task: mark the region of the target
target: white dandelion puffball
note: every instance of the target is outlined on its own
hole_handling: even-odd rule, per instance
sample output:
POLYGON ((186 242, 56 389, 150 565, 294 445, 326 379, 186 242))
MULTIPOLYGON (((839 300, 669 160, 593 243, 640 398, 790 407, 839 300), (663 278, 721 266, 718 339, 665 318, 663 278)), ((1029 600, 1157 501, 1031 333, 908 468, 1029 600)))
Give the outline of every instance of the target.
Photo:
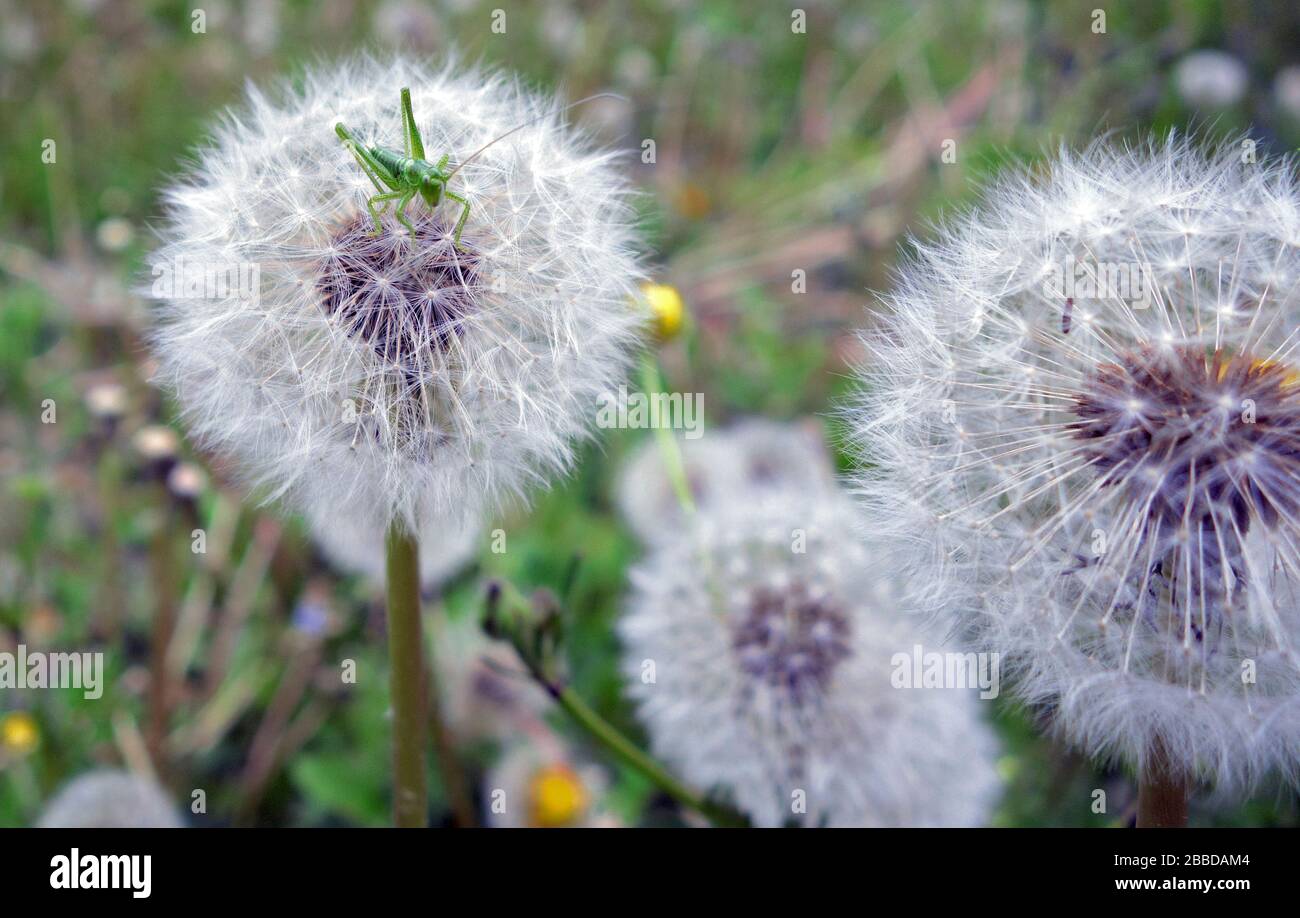
POLYGON ((981 718, 978 700, 965 689, 896 689, 892 681, 894 655, 911 653, 915 645, 939 646, 900 607, 900 591, 888 580, 887 564, 855 536, 853 507, 839 495, 756 493, 699 516, 684 538, 660 546, 633 572, 628 614, 620 622, 625 676, 654 749, 687 781, 731 801, 758 825, 905 826, 965 826, 985 823, 997 798, 996 739, 981 718))
MULTIPOLYGON (((308 507, 306 514, 312 540, 330 566, 339 573, 360 575, 379 585, 386 583, 385 533, 380 528, 315 507, 308 507)), ((457 517, 424 525, 418 545, 420 584, 425 592, 435 591, 473 562, 483 544, 483 525, 461 523, 457 517)))
MULTIPOLYGON (((744 418, 722 428, 706 428, 697 439, 678 438, 685 475, 696 506, 703 510, 729 499, 729 495, 776 489, 825 491, 834 487, 835 473, 821 427, 816 421, 780 422, 759 418, 744 418)), ((686 519, 666 466, 662 450, 655 437, 646 437, 619 474, 616 498, 619 511, 631 530, 646 544, 677 536, 686 519)))
POLYGON ((1245 65, 1237 58, 1226 52, 1211 49, 1191 52, 1184 56, 1175 67, 1174 78, 1178 93, 1186 104, 1197 107, 1212 108, 1226 108, 1239 102, 1248 88, 1249 76, 1245 65))
POLYGON ((41 828, 181 828, 183 822, 177 810, 163 789, 150 780, 124 771, 98 770, 79 776, 60 791, 46 806, 36 825, 41 828))
POLYGON ((878 327, 868 334, 855 434, 869 467, 861 486, 872 530, 913 541, 929 553, 914 577, 944 577, 958 619, 1013 665, 1024 699, 1054 711, 1057 728, 1088 754, 1124 760, 1144 770, 1163 761, 1185 774, 1228 788, 1276 768, 1295 778, 1300 752, 1300 380, 1296 353, 1300 300, 1300 199, 1292 160, 1256 162, 1248 142, 1209 150, 1174 136, 1132 149, 1097 143, 1080 153, 1063 152, 1043 171, 1010 175, 988 190, 979 208, 941 229, 903 269, 878 327))
POLYGON ((167 190, 168 219, 151 262, 160 317, 153 337, 162 379, 175 391, 193 435, 205 446, 237 456, 251 485, 300 509, 318 505, 378 528, 399 520, 411 528, 452 515, 471 517, 563 472, 573 460, 573 442, 594 427, 596 398, 621 381, 641 338, 643 320, 632 303, 641 276, 628 189, 608 153, 597 152, 566 123, 559 104, 499 75, 446 68, 435 72, 401 59, 388 63, 363 60, 306 76, 301 90, 286 90, 277 101, 252 90, 246 106, 225 118, 189 176, 167 190), (418 195, 405 211, 414 233, 397 220, 390 200, 377 236, 366 207, 377 190, 334 130, 340 123, 363 144, 401 152, 404 146, 399 90, 408 86, 427 160, 459 169, 446 186, 470 205, 459 248, 451 236, 463 206, 447 196, 432 208, 418 195), (514 130, 474 159, 471 153, 514 130))

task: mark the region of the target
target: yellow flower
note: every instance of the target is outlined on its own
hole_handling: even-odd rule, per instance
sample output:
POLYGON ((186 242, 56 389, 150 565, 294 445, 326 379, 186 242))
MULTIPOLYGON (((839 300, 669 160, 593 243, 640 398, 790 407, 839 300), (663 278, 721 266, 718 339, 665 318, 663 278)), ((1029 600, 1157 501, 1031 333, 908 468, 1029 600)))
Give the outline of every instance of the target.
POLYGON ((680 293, 672 286, 663 284, 647 283, 642 285, 642 292, 648 304, 654 320, 654 330, 659 339, 666 341, 674 337, 681 331, 685 317, 685 307, 680 293))
POLYGON ((37 746, 40 736, 36 721, 26 712, 19 711, 8 714, 0 724, 0 746, 7 752, 19 756, 28 754, 37 746))
POLYGON ((546 828, 570 825, 582 815, 588 805, 588 794, 578 775, 568 765, 554 764, 542 768, 535 772, 529 783, 529 797, 531 822, 534 826, 546 828))

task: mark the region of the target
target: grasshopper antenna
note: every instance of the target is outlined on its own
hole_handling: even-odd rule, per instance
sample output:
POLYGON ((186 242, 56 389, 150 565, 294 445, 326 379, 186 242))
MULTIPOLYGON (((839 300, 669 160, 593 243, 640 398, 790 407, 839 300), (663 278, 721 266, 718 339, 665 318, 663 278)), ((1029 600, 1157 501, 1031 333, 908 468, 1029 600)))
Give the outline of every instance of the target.
MULTIPOLYGON (((551 116, 549 111, 534 118, 527 120, 485 144, 463 161, 458 163, 452 171, 447 175, 448 180, 458 173, 462 168, 495 144, 527 126, 551 116)), ((562 114, 582 104, 601 98, 612 98, 627 102, 627 98, 616 93, 608 92, 602 92, 588 96, 564 106, 556 114, 562 114)))

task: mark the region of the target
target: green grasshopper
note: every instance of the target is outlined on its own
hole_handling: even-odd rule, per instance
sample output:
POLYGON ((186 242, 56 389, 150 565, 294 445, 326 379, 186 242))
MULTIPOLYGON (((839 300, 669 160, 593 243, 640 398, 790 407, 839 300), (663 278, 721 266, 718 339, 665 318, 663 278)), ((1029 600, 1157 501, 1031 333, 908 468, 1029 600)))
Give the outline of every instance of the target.
MULTIPOLYGON (((435 163, 427 160, 421 136, 414 118, 409 87, 403 87, 400 92, 405 152, 400 153, 387 148, 361 144, 341 122, 335 125, 335 131, 379 192, 369 198, 366 205, 374 223, 374 236, 383 232, 379 216, 393 200, 397 202, 395 213, 397 220, 415 237, 415 229, 404 212, 417 194, 433 209, 444 197, 461 205, 461 213, 454 227, 453 242, 462 252, 461 235, 470 213, 470 204, 465 198, 451 191, 447 186, 458 171, 494 144, 546 115, 525 122, 489 142, 450 171, 446 171, 451 155, 446 153, 435 163)), ((602 93, 584 98, 565 107, 561 112, 601 96, 613 94, 602 93)))
POLYGON ((421 136, 414 118, 409 88, 401 88, 401 101, 404 141, 404 154, 379 146, 366 146, 358 142, 341 122, 335 125, 335 131, 379 192, 367 199, 367 207, 374 223, 374 236, 383 232, 379 216, 392 200, 397 202, 395 214, 398 220, 415 237, 415 229, 405 215, 406 208, 418 193, 432 209, 445 196, 463 206, 454 230, 454 244, 460 249, 460 237, 470 212, 469 201, 446 188, 454 173, 445 171, 451 154, 444 155, 436 164, 427 160, 421 136), (375 204, 383 204, 378 210, 375 204))

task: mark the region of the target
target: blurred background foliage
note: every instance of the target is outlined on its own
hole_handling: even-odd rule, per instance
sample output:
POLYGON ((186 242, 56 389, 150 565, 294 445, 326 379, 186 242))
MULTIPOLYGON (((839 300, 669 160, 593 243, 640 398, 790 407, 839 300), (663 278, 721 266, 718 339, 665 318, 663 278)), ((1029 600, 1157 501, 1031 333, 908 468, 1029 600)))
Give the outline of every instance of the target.
MULTIPOLYGON (((388 818, 388 736, 381 606, 374 585, 329 571, 296 523, 245 498, 222 458, 179 448, 205 475, 193 494, 175 495, 152 480, 138 432, 173 420, 173 410, 148 386, 147 307, 137 295, 161 186, 176 176, 218 112, 239 101, 244 84, 293 79, 311 65, 360 51, 484 61, 573 99, 607 89, 627 98, 591 103, 572 117, 621 150, 640 189, 655 278, 680 289, 693 315, 692 331, 660 354, 670 389, 703 393, 709 424, 746 414, 821 418, 834 443, 833 403, 843 393, 870 290, 884 288, 907 235, 969 200, 980 179, 1011 163, 1032 164, 1059 144, 1176 127, 1224 137, 1248 131, 1265 153, 1292 150, 1300 143, 1300 16, 1291 0, 1114 3, 1007 0, 805 0, 807 34, 791 33, 791 4, 724 0, 517 3, 468 0, 0 0, 0 600, 0 649, 106 649, 108 688, 96 702, 71 691, 0 691, 0 825, 27 825, 61 784, 98 764, 157 770, 182 808, 202 788, 207 812, 186 814, 192 825, 382 825, 388 818), (182 609, 169 660, 176 682, 160 733, 148 716, 151 610, 168 598, 182 609), (86 406, 107 383, 126 388, 125 413, 108 426, 86 406), (206 553, 189 552, 191 523, 208 533, 206 553), (505 35, 490 30, 494 8, 507 12, 505 35), (355 660, 357 682, 341 684, 339 666, 355 660), (655 140, 655 163, 639 157, 643 139, 655 140), (1094 8, 1105 8, 1105 34, 1094 33, 1094 8), (56 423, 41 423, 46 399, 57 407, 56 423), (56 142, 57 162, 42 162, 45 141, 56 142), (795 292, 793 271, 806 271, 806 292, 795 292), (194 8, 204 11, 206 31, 194 33, 194 8)), ((637 547, 610 502, 619 465, 645 432, 605 431, 571 478, 496 525, 507 534, 509 551, 481 558, 426 605, 433 627, 473 630, 485 574, 564 592, 571 615, 569 655, 577 689, 633 736, 639 729, 621 695, 613 624, 637 547)), ((1133 792, 1126 775, 1099 770, 1036 732, 1029 714, 998 703, 1008 789, 998 824, 1116 826, 1132 818, 1133 792), (1092 813, 1093 788, 1108 791, 1107 814, 1092 813)), ((540 710, 521 734, 561 756, 587 791, 585 821, 606 824, 678 824, 685 818, 636 775, 607 762, 552 711, 540 710)), ((1201 801, 1194 823, 1296 825, 1295 795, 1267 790, 1245 804, 1201 801)), ((460 740, 478 807, 504 752, 502 738, 460 740)), ((434 819, 446 820, 451 806, 434 774, 434 819)))

